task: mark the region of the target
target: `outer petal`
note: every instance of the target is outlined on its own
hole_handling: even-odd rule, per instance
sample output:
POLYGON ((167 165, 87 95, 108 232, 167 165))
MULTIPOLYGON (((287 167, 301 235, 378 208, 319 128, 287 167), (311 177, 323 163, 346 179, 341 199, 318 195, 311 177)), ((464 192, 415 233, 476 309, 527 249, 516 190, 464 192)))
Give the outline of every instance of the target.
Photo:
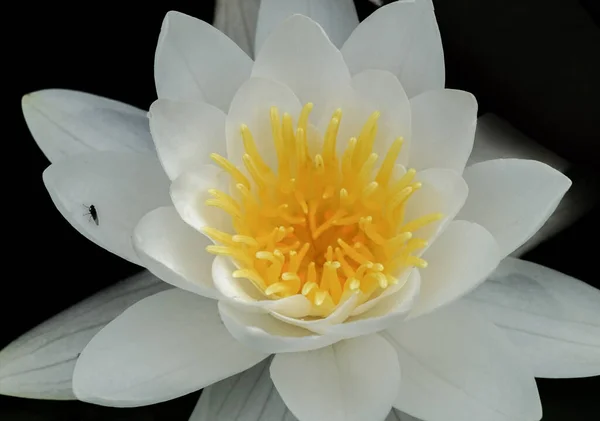
POLYGON ((382 334, 396 348, 403 376, 399 394, 394 403, 395 407, 416 417, 430 421, 461 421, 467 419, 497 421, 519 420, 528 421, 540 420, 542 414, 540 401, 533 375, 514 348, 500 331, 467 308, 456 305, 447 308, 423 317, 398 325, 382 334))
POLYGON ((291 317, 304 317, 308 315, 311 309, 312 303, 304 296, 300 294, 276 300, 269 299, 253 285, 248 280, 241 278, 234 278, 232 274, 236 269, 233 263, 228 258, 221 256, 216 256, 212 265, 212 278, 217 289, 224 297, 228 299, 228 303, 243 311, 258 312, 268 312, 273 311, 291 317))
POLYGON ((64 400, 76 399, 72 390, 72 378, 75 365, 78 356, 94 335, 129 306, 142 299, 168 288, 169 286, 148 272, 144 271, 96 294, 51 318, 20 337, 0 351, 0 394, 26 398, 41 399, 64 400))
POLYGON ((244 167, 242 158, 246 151, 245 151, 240 129, 243 124, 250 129, 259 152, 264 161, 274 169, 276 169, 276 154, 272 132, 270 114, 271 107, 278 107, 280 115, 287 112, 293 117, 297 119, 301 109, 301 104, 292 90, 283 84, 267 79, 253 77, 244 83, 234 97, 226 121, 227 158, 238 167, 244 167))
POLYGON ((464 299, 478 311, 486 316, 497 325, 503 328, 533 369, 536 377, 563 378, 595 376, 600 375, 600 291, 580 281, 545 267, 513 258, 506 258, 487 281, 464 299))
POLYGON ((271 366, 271 377, 279 393, 288 407, 300 421, 326 420, 331 421, 359 421, 384 419, 391 409, 391 404, 396 395, 400 381, 400 369, 394 348, 378 335, 371 335, 340 342, 329 347, 310 352, 276 355, 271 366))
POLYGON ((261 0, 217 0, 214 21, 214 26, 234 41, 248 56, 253 57, 254 49, 254 43, 256 31, 259 8, 261 0))
POLYGON ((563 196, 571 185, 571 181, 564 175, 545 164, 535 161, 512 159, 500 159, 479 163, 467 168, 463 175, 469 186, 469 196, 466 203, 457 217, 478 223, 491 232, 499 243, 502 257, 506 256, 530 238, 544 223, 554 211, 563 196))
MULTIPOLYGON (((270 361, 266 360, 248 370, 205 388, 189 420, 194 421, 299 421, 286 406, 270 378, 269 369, 270 361)), ((385 421, 417 421, 413 417, 396 410, 392 410, 385 421)))
POLYGON ((409 166, 422 170, 428 168, 448 168, 462 173, 473 147, 477 116, 477 102, 474 96, 467 92, 457 90, 443 89, 426 92, 412 98, 410 102, 412 119, 412 144, 409 162, 409 166))
POLYGON ((421 283, 421 278, 418 270, 413 270, 403 286, 399 291, 384 298, 369 310, 357 316, 349 317, 344 323, 340 324, 334 325, 328 330, 328 334, 338 335, 347 338, 378 332, 388 328, 402 321, 407 316, 418 296, 421 283))
POLYGON ((339 51, 331 42, 321 27, 311 19, 301 15, 294 15, 287 19, 272 31, 257 55, 252 72, 252 77, 261 77, 271 79, 285 84, 290 87, 303 103, 314 102, 315 108, 314 113, 318 116, 327 99, 350 83, 350 74, 343 57, 339 51))
POLYGON ((403 1, 392 3, 377 10, 359 25, 344 44, 341 51, 352 74, 368 69, 388 70, 398 77, 409 97, 413 97, 425 91, 444 88, 445 73, 442 44, 432 4, 427 1, 403 1))
POLYGON ((144 214, 155 208, 169 203, 168 182, 156 157, 139 154, 125 154, 113 152, 98 152, 74 156, 60 161, 47 168, 43 174, 44 183, 55 205, 68 222, 87 238, 119 256, 139 265, 139 260, 132 246, 131 237, 134 227, 144 214), (87 208, 92 205, 96 208, 97 216, 97 224, 92 219, 87 208))
POLYGON ((267 356, 244 347, 231 337, 220 321, 215 302, 178 289, 160 293, 145 299, 131 307, 94 337, 82 353, 77 363, 73 380, 74 392, 80 400, 103 405, 126 407, 145 405, 172 399, 189 393, 253 366, 267 356))
POLYGON ((321 0, 261 0, 256 31, 256 51, 258 52, 272 31, 286 18, 294 14, 300 14, 308 17, 321 25, 333 43, 339 48, 343 44, 359 22, 353 0, 330 0, 325 2, 321 0))
POLYGON ((428 267, 422 271, 421 293, 417 302, 411 312, 411 317, 419 316, 432 311, 457 299, 471 291, 486 279, 489 274, 494 270, 500 261, 500 255, 498 245, 492 235, 478 224, 458 220, 450 223, 447 228, 424 254, 423 258, 428 262, 428 267))
POLYGON ((214 287, 210 268, 214 257, 204 250, 207 245, 212 244, 209 239, 192 228, 183 221, 173 207, 161 207, 150 212, 142 218, 135 228, 133 236, 133 242, 139 257, 146 268, 166 282, 182 289, 210 298, 219 298, 220 296, 214 287))
POLYGON ((204 165, 182 173, 171 185, 171 196, 172 202, 182 219, 192 227, 201 232, 202 228, 207 227, 212 227, 225 232, 231 232, 232 229, 230 217, 223 211, 219 208, 205 205, 205 201, 212 197, 208 192, 209 189, 216 189, 224 192, 228 192, 229 184, 229 175, 214 165, 204 165))
POLYGON ((190 418, 190 421, 298 421, 285 405, 271 381, 269 373, 270 360, 266 360, 244 372, 224 380, 204 389, 196 407, 190 418))
POLYGON ((52 162, 76 154, 97 151, 109 151, 154 153, 145 111, 123 103, 94 95, 76 91, 56 89, 49 89, 26 94, 22 100, 22 107, 25 120, 32 135, 47 158, 52 162))
POLYGON ((219 109, 209 104, 200 102, 185 102, 160 99, 153 103, 150 109, 150 127, 159 158, 165 171, 171 180, 176 178, 187 169, 200 165, 211 163, 210 154, 215 153, 225 156, 226 151, 225 132, 225 114, 219 109))
POLYGON ((276 353, 308 351, 325 347, 339 341, 341 337, 330 335, 320 335, 276 319, 270 315, 263 313, 242 311, 238 308, 223 301, 219 303, 219 309, 223 322, 233 337, 245 345, 262 352, 276 353))
POLYGON ((158 97, 177 100, 184 99, 202 99, 226 111, 235 92, 244 80, 249 77, 253 61, 229 38, 209 24, 181 13, 170 11, 165 17, 158 42, 155 59, 155 80, 158 97))
MULTIPOLYGON (((566 161, 531 138, 522 133, 506 121, 491 113, 487 113, 478 119, 474 145, 467 166, 480 162, 500 158, 509 158, 532 159, 543 162, 563 173, 570 167, 570 163, 566 161)), ((520 256, 532 249, 541 242, 566 228, 593 207, 600 197, 600 184, 591 177, 585 176, 575 180, 572 186, 562 199, 556 210, 538 232, 511 254, 514 258, 520 256)))

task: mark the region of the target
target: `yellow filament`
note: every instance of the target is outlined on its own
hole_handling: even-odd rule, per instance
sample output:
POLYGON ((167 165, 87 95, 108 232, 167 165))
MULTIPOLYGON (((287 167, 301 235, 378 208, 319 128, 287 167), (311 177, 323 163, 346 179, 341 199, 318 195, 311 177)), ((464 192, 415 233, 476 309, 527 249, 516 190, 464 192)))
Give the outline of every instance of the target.
POLYGON ((243 173, 241 171, 225 158, 213 152, 210 156, 212 160, 220 166, 232 176, 236 183, 241 184, 248 188, 250 187, 250 183, 243 173))
POLYGON ((383 186, 387 185, 392 175, 393 170, 396 160, 399 155, 404 141, 402 136, 394 141, 389 150, 376 177, 376 181, 383 186))
POLYGON ((211 158, 231 177, 236 195, 210 188, 207 205, 219 208, 231 217, 235 232, 229 233, 207 227, 203 231, 220 245, 207 246, 209 253, 231 257, 238 267, 232 276, 246 279, 269 299, 278 299, 301 293, 314 305, 310 315, 325 317, 352 294, 358 294, 363 302, 399 280, 398 270, 411 267, 425 268, 428 263, 417 255, 428 244, 424 238, 413 238, 415 232, 441 218, 442 214, 434 213, 406 221, 404 215, 407 203, 422 185, 414 180, 416 172, 411 168, 400 178, 394 175, 394 167, 404 141, 400 136, 392 143, 378 165, 379 157, 373 150, 377 135, 378 112, 372 113, 357 136, 349 139, 338 139, 342 109, 334 110, 324 135, 322 149, 310 156, 307 137, 310 113, 313 106, 310 102, 302 108, 295 127, 292 116, 273 107, 269 111, 276 162, 268 164, 262 157, 250 129, 245 125, 239 127, 245 152, 243 156, 244 171, 219 155, 212 153, 211 158))

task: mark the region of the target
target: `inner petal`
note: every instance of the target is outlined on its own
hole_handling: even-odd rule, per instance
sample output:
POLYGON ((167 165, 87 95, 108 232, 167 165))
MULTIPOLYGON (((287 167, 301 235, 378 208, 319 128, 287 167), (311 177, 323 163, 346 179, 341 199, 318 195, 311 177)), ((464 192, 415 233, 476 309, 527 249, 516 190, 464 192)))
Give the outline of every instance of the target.
POLYGON ((311 316, 326 317, 351 296, 359 295, 359 305, 380 294, 391 285, 397 284, 400 276, 409 267, 426 267, 427 263, 415 254, 428 243, 419 235, 421 228, 441 218, 439 213, 423 215, 411 220, 405 218, 406 206, 412 196, 417 193, 422 184, 414 181, 416 170, 410 169, 399 177, 393 170, 404 139, 398 136, 382 159, 373 150, 380 113, 374 111, 354 138, 344 139, 346 146, 339 155, 337 146, 342 110, 338 108, 332 115, 320 149, 311 154, 308 144, 309 116, 313 106, 307 103, 295 122, 290 114, 281 114, 275 106, 270 109, 272 135, 277 156, 277 168, 270 168, 261 157, 249 128, 243 124, 240 128, 245 152, 243 159, 245 170, 238 168, 221 156, 213 154, 212 159, 231 176, 232 188, 228 191, 212 189, 206 205, 219 208, 231 217, 234 232, 223 232, 213 228, 205 228, 205 233, 219 244, 206 247, 209 252, 230 257, 237 267, 232 276, 249 280, 262 295, 275 300, 299 294, 306 296, 312 304, 311 316))

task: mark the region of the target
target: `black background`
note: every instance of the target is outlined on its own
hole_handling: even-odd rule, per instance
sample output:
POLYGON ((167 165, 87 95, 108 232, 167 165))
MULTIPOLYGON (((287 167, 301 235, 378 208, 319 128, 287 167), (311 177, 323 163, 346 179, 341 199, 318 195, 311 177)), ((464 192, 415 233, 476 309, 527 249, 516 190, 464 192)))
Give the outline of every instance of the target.
MULTIPOLYGON (((4 15, 4 24, 15 24, 4 38, 4 54, 9 53, 2 66, 10 74, 4 81, 5 121, 5 149, 4 207, 4 246, 11 250, 5 259, 0 302, 0 348, 49 317, 110 284, 141 270, 82 238, 55 210, 43 185, 41 175, 49 163, 30 136, 20 110, 21 97, 26 93, 47 88, 60 88, 84 91, 115 99, 147 110, 156 96, 153 78, 154 52, 163 17, 168 10, 177 10, 211 22, 214 3, 209 1, 182 2, 172 1, 167 5, 147 2, 128 5, 123 2, 88 2, 66 5, 56 3, 35 5, 26 1, 10 14, 4 15)), ((490 0, 448 0, 435 2, 446 54, 447 86, 474 91, 480 103, 480 112, 493 111, 506 118, 522 130, 577 164, 572 174, 598 173, 599 115, 600 36, 596 2, 570 0, 513 2, 490 0)), ((144 408, 118 409, 99 407, 79 402, 60 402, 29 400, 0 396, 0 420, 187 420, 197 398, 196 393, 173 401, 144 408)), ((599 211, 595 208, 571 228, 533 250, 525 258, 559 270, 599 287, 598 266, 599 211)), ((546 420, 596 420, 600 412, 596 407, 600 389, 600 378, 564 380, 542 380, 538 381, 546 420)), ((374 9, 366 0, 356 0, 361 20, 374 9)))

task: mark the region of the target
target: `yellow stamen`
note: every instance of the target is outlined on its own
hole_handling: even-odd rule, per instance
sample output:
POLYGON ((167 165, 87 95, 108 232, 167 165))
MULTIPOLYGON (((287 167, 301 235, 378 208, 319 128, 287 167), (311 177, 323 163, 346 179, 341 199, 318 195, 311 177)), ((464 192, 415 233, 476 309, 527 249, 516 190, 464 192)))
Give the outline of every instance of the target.
POLYGON ((394 167, 396 160, 399 155, 404 141, 402 137, 400 137, 393 142, 388 151, 380 169, 376 177, 376 181, 383 186, 387 185, 391 177, 394 167))
POLYGON ((220 166, 232 176, 236 183, 243 184, 246 188, 250 188, 250 183, 243 173, 236 167, 230 162, 223 157, 213 152, 210 156, 212 160, 220 166))
POLYGON ((359 295, 359 302, 364 302, 397 282, 401 275, 399 271, 412 267, 426 268, 427 264, 416 252, 427 246, 426 238, 412 238, 415 232, 441 218, 441 214, 435 213, 405 221, 404 214, 410 200, 422 185, 414 180, 417 171, 410 169, 401 177, 395 176, 394 168, 404 140, 400 137, 393 141, 378 168, 379 157, 373 150, 377 135, 378 112, 372 113, 356 137, 341 140, 338 135, 342 114, 342 109, 335 110, 324 134, 322 148, 309 154, 308 144, 309 116, 313 106, 310 102, 302 108, 295 127, 292 116, 273 107, 268 110, 276 160, 275 167, 270 167, 261 156, 252 133, 245 124, 240 127, 244 150, 242 157, 243 167, 239 168, 218 154, 210 156, 231 178, 235 187, 232 195, 210 188, 207 205, 218 207, 232 218, 234 232, 228 233, 212 228, 204 228, 203 232, 219 244, 205 248, 211 253, 231 258, 239 266, 232 276, 247 279, 268 298, 274 300, 302 293, 312 304, 311 317, 326 317, 353 294, 359 295))
POLYGON ((339 126, 342 113, 342 109, 337 109, 334 113, 330 121, 330 123, 325 134, 323 149, 323 156, 325 160, 329 162, 334 159, 336 150, 336 143, 339 126))
POLYGON ((439 220, 443 218, 443 214, 439 213, 435 213, 433 214, 425 215, 406 224, 401 228, 401 232, 413 232, 431 223, 439 220))

